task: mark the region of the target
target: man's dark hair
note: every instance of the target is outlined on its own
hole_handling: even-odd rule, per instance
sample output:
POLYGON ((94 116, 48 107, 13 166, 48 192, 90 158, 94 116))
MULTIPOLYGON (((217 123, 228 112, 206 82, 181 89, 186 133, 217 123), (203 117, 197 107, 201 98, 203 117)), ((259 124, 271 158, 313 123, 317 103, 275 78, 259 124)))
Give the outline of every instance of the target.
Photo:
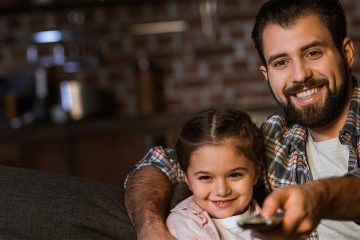
POLYGON ((342 44, 344 39, 347 35, 345 14, 342 6, 338 0, 269 0, 261 7, 256 17, 256 21, 252 33, 252 38, 259 55, 263 64, 266 66, 266 62, 263 50, 263 41, 262 37, 264 29, 267 24, 271 23, 279 25, 284 28, 288 28, 295 24, 299 18, 312 14, 316 14, 328 29, 331 34, 336 47, 341 54, 342 44))

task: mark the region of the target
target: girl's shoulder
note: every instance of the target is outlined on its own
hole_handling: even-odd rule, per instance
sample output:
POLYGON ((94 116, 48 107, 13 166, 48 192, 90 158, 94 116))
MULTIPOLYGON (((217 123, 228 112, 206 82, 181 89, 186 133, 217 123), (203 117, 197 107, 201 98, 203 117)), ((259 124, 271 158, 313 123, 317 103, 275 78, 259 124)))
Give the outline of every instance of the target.
POLYGON ((203 210, 193 201, 193 197, 191 196, 181 201, 177 206, 172 209, 170 214, 167 219, 166 223, 168 228, 172 235, 177 237, 179 239, 210 239, 219 240, 220 238, 215 225, 210 217, 207 212, 203 210))
POLYGON ((170 214, 175 213, 186 214, 186 215, 190 214, 195 215, 200 215, 204 213, 205 211, 198 206, 193 200, 193 196, 191 196, 183 200, 179 203, 172 209, 170 214))

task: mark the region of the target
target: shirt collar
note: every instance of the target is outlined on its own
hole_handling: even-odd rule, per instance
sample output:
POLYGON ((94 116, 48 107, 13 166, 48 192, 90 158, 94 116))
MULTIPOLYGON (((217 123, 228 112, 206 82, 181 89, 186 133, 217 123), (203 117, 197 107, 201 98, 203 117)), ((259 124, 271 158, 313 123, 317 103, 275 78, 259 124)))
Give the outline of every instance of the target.
POLYGON ((353 90, 351 103, 349 109, 348 115, 343 128, 341 132, 340 133, 339 137, 341 141, 344 141, 352 136, 359 136, 360 134, 360 117, 359 113, 360 105, 360 81, 354 77, 353 78, 354 88, 353 90))

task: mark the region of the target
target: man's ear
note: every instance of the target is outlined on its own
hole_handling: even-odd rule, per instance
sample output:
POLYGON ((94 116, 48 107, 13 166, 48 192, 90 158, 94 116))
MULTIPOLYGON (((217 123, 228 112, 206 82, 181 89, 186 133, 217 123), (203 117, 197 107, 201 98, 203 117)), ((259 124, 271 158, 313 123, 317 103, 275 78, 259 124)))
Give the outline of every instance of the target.
POLYGON ((260 68, 261 73, 262 73, 266 80, 267 82, 268 80, 268 75, 267 68, 263 65, 261 65, 260 68))
POLYGON ((344 56, 348 67, 351 68, 354 62, 354 48, 353 41, 348 37, 346 37, 343 41, 343 46, 344 56))

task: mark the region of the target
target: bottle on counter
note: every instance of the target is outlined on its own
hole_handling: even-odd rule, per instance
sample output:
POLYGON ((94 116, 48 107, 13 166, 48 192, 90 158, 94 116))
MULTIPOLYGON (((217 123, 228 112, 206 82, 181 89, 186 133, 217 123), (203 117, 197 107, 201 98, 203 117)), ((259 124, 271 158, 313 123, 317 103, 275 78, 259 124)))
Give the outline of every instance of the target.
POLYGON ((48 118, 48 88, 47 75, 47 71, 45 67, 40 66, 35 69, 34 76, 35 98, 34 102, 33 111, 35 121, 40 121, 47 120, 48 118))
POLYGON ((152 115, 160 112, 164 109, 163 96, 163 85, 162 76, 160 72, 147 58, 139 58, 137 62, 138 91, 138 96, 139 108, 140 114, 145 115, 152 115))

